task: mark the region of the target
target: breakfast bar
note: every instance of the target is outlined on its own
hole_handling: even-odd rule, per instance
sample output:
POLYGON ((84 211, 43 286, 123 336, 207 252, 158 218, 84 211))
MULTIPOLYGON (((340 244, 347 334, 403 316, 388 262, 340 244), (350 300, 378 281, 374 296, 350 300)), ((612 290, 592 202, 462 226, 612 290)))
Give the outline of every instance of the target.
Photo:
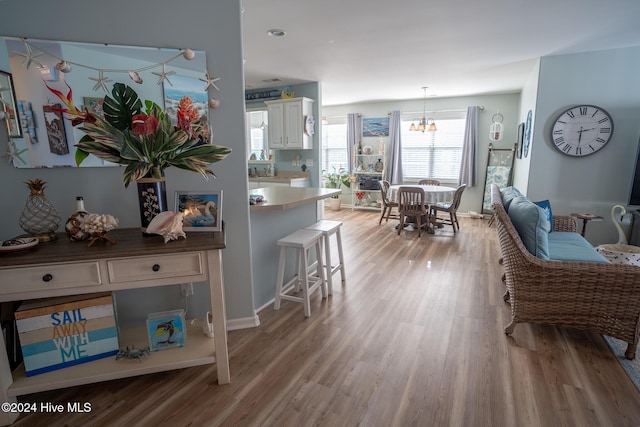
POLYGON ((341 193, 338 189, 298 187, 266 187, 250 190, 250 195, 263 195, 264 201, 251 206, 250 211, 253 278, 254 307, 257 311, 272 302, 275 296, 279 253, 277 241, 281 238, 297 230, 312 225, 320 219, 317 202, 341 193))

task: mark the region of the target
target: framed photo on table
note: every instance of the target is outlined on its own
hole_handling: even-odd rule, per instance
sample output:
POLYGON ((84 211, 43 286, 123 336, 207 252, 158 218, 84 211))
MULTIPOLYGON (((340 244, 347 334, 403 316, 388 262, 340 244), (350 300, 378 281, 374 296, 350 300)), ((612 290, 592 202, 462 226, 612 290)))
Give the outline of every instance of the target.
POLYGON ((211 192, 198 192, 176 191, 175 200, 175 211, 184 213, 183 222, 183 231, 222 231, 222 190, 211 192))
POLYGON ((22 137, 22 130, 18 113, 15 91, 11 74, 0 70, 0 112, 4 112, 6 121, 8 128, 9 137, 22 137))

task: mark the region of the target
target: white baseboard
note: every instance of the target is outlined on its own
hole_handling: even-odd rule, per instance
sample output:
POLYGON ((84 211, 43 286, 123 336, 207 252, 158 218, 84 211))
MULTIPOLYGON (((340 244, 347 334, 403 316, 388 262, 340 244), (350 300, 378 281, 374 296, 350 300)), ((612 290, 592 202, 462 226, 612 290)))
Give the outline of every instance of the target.
POLYGON ((227 331, 243 329, 257 327, 261 324, 258 316, 256 313, 253 317, 234 319, 227 320, 227 331))

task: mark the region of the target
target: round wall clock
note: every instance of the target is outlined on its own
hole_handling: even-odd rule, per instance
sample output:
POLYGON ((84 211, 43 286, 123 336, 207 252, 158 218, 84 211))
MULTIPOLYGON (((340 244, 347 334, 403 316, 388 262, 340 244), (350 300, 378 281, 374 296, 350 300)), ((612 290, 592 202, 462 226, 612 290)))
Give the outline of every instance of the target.
POLYGON ((524 132, 523 153, 523 157, 527 158, 529 151, 529 149, 531 141, 531 137, 532 115, 532 110, 529 110, 527 115, 525 127, 524 132))
POLYGON ((564 154, 575 157, 582 157, 595 153, 604 147, 609 141, 613 133, 613 122, 610 115, 602 108, 592 105, 580 105, 569 108, 560 114, 553 124, 551 137, 554 145, 558 150, 564 154))

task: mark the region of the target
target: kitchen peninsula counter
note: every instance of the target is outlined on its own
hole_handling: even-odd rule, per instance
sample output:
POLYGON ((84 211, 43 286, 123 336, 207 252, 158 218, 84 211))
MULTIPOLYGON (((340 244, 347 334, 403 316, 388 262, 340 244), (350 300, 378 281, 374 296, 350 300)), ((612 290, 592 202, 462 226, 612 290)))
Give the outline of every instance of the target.
POLYGON ((251 212, 255 211, 276 210, 285 210, 297 207, 305 204, 322 200, 341 193, 341 190, 324 188, 286 187, 266 187, 250 190, 251 195, 257 194, 263 196, 265 201, 251 206, 251 212))
MULTIPOLYGON (((254 308, 257 312, 273 303, 275 295, 280 248, 277 244, 278 240, 297 230, 312 225, 321 218, 321 212, 317 202, 342 192, 336 189, 300 187, 266 187, 249 190, 249 194, 258 194, 264 196, 265 202, 250 206, 252 268, 254 303, 254 308)), ((296 262, 292 252, 287 259, 287 277, 293 274, 293 266, 296 262)))

